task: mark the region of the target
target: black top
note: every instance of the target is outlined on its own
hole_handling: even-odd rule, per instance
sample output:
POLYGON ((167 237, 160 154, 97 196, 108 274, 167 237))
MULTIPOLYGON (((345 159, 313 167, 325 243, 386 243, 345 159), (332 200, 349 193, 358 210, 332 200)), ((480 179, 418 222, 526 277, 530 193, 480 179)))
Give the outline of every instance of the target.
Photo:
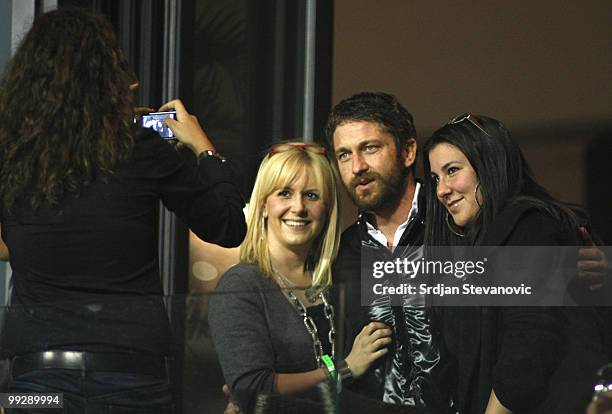
POLYGON ((246 230, 243 212, 243 201, 235 184, 234 174, 228 165, 213 157, 203 158, 196 169, 195 157, 188 158, 148 129, 140 129, 137 134, 132 157, 105 180, 97 180, 84 188, 79 196, 66 196, 57 208, 33 210, 26 206, 17 207, 13 214, 1 217, 2 236, 10 251, 13 287, 3 350, 10 355, 55 348, 82 350, 142 351, 157 354, 167 354, 169 341, 167 317, 161 300, 162 288, 158 269, 157 240, 159 201, 175 213, 202 239, 225 246, 236 246, 241 242, 246 230))
MULTIPOLYGON (((513 412, 582 412, 588 401, 590 390, 590 372, 594 372, 597 364, 605 362, 601 336, 593 320, 598 318, 593 308, 491 307, 441 308, 445 328, 443 333, 450 352, 456 359, 458 371, 455 393, 460 413, 484 412, 492 388, 502 404, 513 412)), ((484 244, 494 246, 550 246, 577 245, 576 232, 567 230, 549 214, 527 203, 521 203, 509 206, 501 212, 484 238, 484 244)))

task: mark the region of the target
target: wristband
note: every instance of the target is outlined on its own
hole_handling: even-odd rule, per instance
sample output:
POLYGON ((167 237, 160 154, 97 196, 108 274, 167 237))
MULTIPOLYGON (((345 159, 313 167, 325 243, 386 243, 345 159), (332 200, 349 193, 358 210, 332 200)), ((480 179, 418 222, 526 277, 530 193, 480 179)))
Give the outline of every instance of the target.
POLYGON ((327 377, 335 380, 337 377, 337 373, 336 368, 332 359, 326 354, 321 357, 320 361, 322 362, 322 368, 324 368, 326 372, 327 377))
POLYGON ((337 362, 336 366, 337 374, 338 374, 342 381, 347 381, 353 378, 353 375, 351 370, 346 361, 344 359, 337 362))

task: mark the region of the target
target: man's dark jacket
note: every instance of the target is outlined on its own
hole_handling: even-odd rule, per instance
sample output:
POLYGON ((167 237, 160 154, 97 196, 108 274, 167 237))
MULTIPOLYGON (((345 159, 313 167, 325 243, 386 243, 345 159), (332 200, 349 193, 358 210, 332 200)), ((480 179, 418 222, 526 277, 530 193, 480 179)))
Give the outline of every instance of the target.
POLYGON ((419 195, 418 213, 412 216, 393 253, 369 235, 367 229, 368 212, 360 212, 357 222, 346 229, 342 235, 338 257, 334 266, 334 282, 340 292, 340 309, 345 318, 345 355, 349 354, 355 338, 366 324, 372 321, 380 321, 386 323, 393 330, 393 342, 389 347, 390 352, 375 362, 363 376, 348 386, 350 390, 372 399, 400 404, 427 406, 444 413, 450 405, 449 398, 442 389, 442 384, 446 384, 445 378, 451 378, 449 365, 440 362, 439 335, 432 331, 429 312, 425 307, 393 306, 382 298, 373 306, 362 306, 361 288, 372 283, 371 274, 364 273, 362 281, 362 249, 369 249, 379 255, 382 260, 390 260, 407 255, 421 254, 424 234, 424 220, 425 206, 423 188, 419 195))

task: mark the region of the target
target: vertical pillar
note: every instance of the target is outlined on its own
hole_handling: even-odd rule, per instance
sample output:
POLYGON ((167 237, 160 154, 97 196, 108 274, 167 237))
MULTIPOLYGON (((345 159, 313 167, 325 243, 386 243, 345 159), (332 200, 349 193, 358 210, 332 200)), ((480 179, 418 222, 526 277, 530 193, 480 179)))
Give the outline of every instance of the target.
MULTIPOLYGON (((5 0, 0 2, 0 71, 4 72, 4 70, 10 58, 17 48, 22 38, 31 26, 35 15, 35 0, 5 0)), ((0 262, 0 305, 7 305, 10 295, 10 289, 11 285, 10 281, 12 272, 9 263, 0 262)))

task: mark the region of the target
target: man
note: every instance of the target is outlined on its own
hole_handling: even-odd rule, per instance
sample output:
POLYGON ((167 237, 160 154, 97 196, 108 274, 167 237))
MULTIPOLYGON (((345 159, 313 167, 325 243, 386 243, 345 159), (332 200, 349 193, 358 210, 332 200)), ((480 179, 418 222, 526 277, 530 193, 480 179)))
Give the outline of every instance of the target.
POLYGON ((363 378, 351 385, 352 390, 372 398, 390 403, 430 407, 442 412, 449 411, 452 402, 446 392, 444 374, 449 368, 441 357, 440 343, 432 330, 430 314, 426 311, 424 297, 412 295, 404 297, 401 305, 393 306, 390 296, 380 296, 367 306, 362 306, 360 281, 362 248, 389 261, 406 257, 416 261, 421 257, 424 229, 424 206, 421 185, 415 177, 415 163, 417 151, 416 136, 412 115, 390 94, 363 92, 337 103, 329 116, 325 131, 327 142, 335 157, 343 184, 359 210, 358 220, 343 233, 334 272, 335 281, 343 283, 346 288, 346 336, 352 341, 361 326, 369 320, 383 321, 392 328, 395 340, 386 359, 382 359, 363 378))

